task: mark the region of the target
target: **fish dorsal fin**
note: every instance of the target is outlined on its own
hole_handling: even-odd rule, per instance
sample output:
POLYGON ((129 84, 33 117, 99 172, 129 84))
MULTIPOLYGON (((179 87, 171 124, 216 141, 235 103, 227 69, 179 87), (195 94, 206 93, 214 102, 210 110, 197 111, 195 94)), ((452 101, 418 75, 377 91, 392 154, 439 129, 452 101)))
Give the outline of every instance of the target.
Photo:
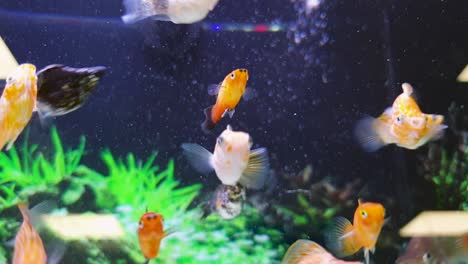
POLYGON ((221 83, 217 84, 212 84, 208 85, 208 93, 210 96, 214 96, 218 94, 220 90, 221 86, 221 83))
POLYGON ((407 95, 407 96, 411 96, 412 95, 414 90, 412 86, 408 83, 403 83, 402 85, 403 93, 407 95))
POLYGON ((212 153, 207 150, 201 146, 197 144, 192 144, 184 143, 181 147, 183 148, 184 154, 193 167, 200 173, 207 174, 213 171, 212 160, 212 153))
POLYGON ((299 240, 298 240, 290 246, 282 260, 281 264, 298 264, 304 257, 322 253, 326 252, 325 249, 318 244, 312 241, 308 240, 301 239, 299 240))
POLYGON ((249 156, 249 161, 247 167, 244 171, 239 181, 240 184, 245 187, 254 189, 258 189, 262 188, 266 180, 267 176, 269 172, 269 164, 268 153, 266 148, 261 148, 252 150, 249 156))
POLYGON ((325 238, 326 244, 328 249, 339 257, 343 257, 351 255, 358 251, 362 247, 356 243, 355 238, 355 233, 354 228, 350 221, 343 217, 337 217, 333 222, 330 228, 327 230, 325 238))

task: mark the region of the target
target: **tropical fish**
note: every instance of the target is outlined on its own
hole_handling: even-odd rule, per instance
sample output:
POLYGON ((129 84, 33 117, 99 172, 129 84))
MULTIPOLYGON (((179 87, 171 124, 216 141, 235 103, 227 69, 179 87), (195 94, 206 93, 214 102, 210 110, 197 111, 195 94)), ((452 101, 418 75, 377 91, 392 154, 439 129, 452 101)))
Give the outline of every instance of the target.
POLYGON ((362 262, 351 262, 340 260, 336 258, 322 247, 318 244, 309 240, 299 239, 289 247, 281 263, 282 264, 317 264, 321 263, 338 264, 358 264, 362 262))
POLYGON ((403 90, 402 94, 398 96, 391 107, 387 108, 381 116, 377 118, 368 117, 360 120, 355 127, 355 134, 357 139, 366 151, 375 151, 384 146, 390 144, 395 144, 398 146, 409 149, 416 149, 425 144, 429 141, 438 139, 443 135, 443 131, 447 126, 443 124, 444 119, 443 115, 424 114, 421 110, 412 96, 413 88, 405 82, 402 86, 403 90))
POLYGON ((104 75, 106 68, 101 66, 84 68, 74 68, 57 64, 48 66, 37 73, 38 82, 37 109, 41 119, 56 116, 64 115, 80 108, 87 100, 98 84, 101 77, 104 75))
POLYGON ((213 85, 209 87, 209 95, 217 95, 217 99, 215 105, 209 107, 204 110, 205 116, 205 120, 202 125, 203 130, 206 131, 212 130, 219 121, 227 114, 232 118, 236 107, 240 100, 245 94, 247 82, 249 77, 247 69, 236 69, 227 75, 221 83, 217 85, 213 85))
POLYGON ((217 188, 212 199, 210 201, 204 211, 204 217, 214 211, 217 212, 220 217, 224 219, 232 219, 236 217, 241 213, 246 197, 245 188, 239 184, 234 186, 221 184, 217 188))
POLYGON ((468 235, 461 237, 415 237, 411 239, 407 246, 404 254, 397 259, 396 264, 453 264, 468 263, 468 245, 464 245, 464 240, 468 239, 468 235))
POLYGON ((148 264, 150 260, 156 258, 159 252, 161 240, 172 232, 169 232, 163 228, 163 222, 164 220, 162 215, 157 213, 151 212, 147 212, 142 215, 139 221, 137 233, 141 251, 146 259, 145 264, 148 264))
POLYGON ((28 207, 26 203, 21 203, 17 205, 20 210, 23 217, 23 222, 16 236, 14 249, 13 264, 45 264, 47 261, 47 257, 45 249, 42 241, 39 235, 33 226, 31 221, 30 214, 28 207))
POLYGON ((37 93, 37 86, 36 67, 31 64, 21 64, 6 80, 6 85, 0 100, 0 151, 8 141, 6 149, 10 149, 30 120, 34 109, 35 109, 37 93))
POLYGON ((184 153, 193 167, 201 173, 207 174, 214 170, 220 181, 225 185, 235 186, 239 184, 247 188, 260 189, 265 183, 269 170, 269 162, 266 148, 251 150, 252 140, 250 136, 246 132, 235 131, 228 125, 226 131, 225 129, 217 139, 213 154, 199 145, 186 143, 182 145, 184 153))
POLYGON ((147 18, 164 21, 170 21, 176 24, 191 24, 203 20, 211 10, 213 10, 219 0, 124 0, 123 2, 126 11, 124 16, 122 16, 122 20, 127 24, 134 23, 147 18))
POLYGON ((327 247, 335 254, 339 257, 349 256, 364 248, 365 264, 369 263, 369 252, 373 253, 382 227, 386 221, 384 220, 385 214, 385 209, 380 203, 366 202, 364 203, 358 200, 358 206, 354 215, 353 225, 350 221, 343 217, 338 217, 334 222, 331 229, 327 233, 326 240, 327 247))

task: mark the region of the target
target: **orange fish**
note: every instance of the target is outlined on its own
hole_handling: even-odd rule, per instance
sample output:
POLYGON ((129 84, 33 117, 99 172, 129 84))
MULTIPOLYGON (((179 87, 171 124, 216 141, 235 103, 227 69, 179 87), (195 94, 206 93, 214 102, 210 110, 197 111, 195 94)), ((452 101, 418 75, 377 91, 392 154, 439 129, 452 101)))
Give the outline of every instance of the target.
POLYGON ((149 263, 150 260, 156 258, 159 252, 161 240, 165 237, 171 233, 167 232, 163 229, 163 222, 164 220, 162 215, 157 213, 151 212, 146 212, 140 219, 138 229, 138 237, 141 250, 146 260, 145 264, 149 263))
POLYGON ((37 86, 36 67, 31 64, 22 64, 7 78, 6 85, 0 100, 0 151, 8 141, 7 150, 11 148, 17 138, 26 126, 31 118, 36 103, 37 93, 37 86))
POLYGON ((358 264, 362 262, 351 262, 340 260, 336 258, 322 247, 318 244, 314 242, 309 240, 305 240, 301 239, 296 241, 295 243, 290 246, 282 260, 281 264, 316 264, 320 263, 337 264, 358 264))
POLYGON ((32 225, 30 217, 30 213, 28 207, 26 203, 22 203, 18 205, 23 217, 23 222, 18 233, 16 234, 14 249, 13 264, 45 264, 47 261, 47 257, 45 249, 41 239, 39 235, 32 225))
POLYGON ((338 217, 335 221, 333 226, 326 236, 326 243, 328 248, 339 257, 342 257, 351 255, 363 248, 365 257, 365 264, 369 263, 369 252, 374 252, 376 243, 382 227, 386 221, 384 220, 385 214, 385 208, 379 203, 366 202, 362 204, 361 200, 358 200, 358 206, 354 215, 353 225, 346 218, 338 217))
POLYGON ((388 144, 395 144, 398 146, 409 149, 416 149, 423 145, 429 141, 438 139, 443 135, 443 131, 447 126, 442 124, 444 119, 443 115, 438 115, 426 114, 421 111, 418 105, 412 96, 413 88, 405 82, 402 86, 403 90, 402 94, 398 96, 391 107, 387 108, 381 116, 377 118, 368 117, 359 121, 355 129, 355 134, 358 140, 366 151, 375 151, 388 144))
POLYGON ((221 84, 209 87, 209 95, 218 95, 215 105, 205 109, 205 120, 202 125, 202 128, 206 131, 212 130, 215 126, 221 119, 226 113, 232 118, 235 111, 235 108, 244 94, 246 90, 246 85, 249 77, 247 69, 236 69, 230 73, 226 76, 221 84))

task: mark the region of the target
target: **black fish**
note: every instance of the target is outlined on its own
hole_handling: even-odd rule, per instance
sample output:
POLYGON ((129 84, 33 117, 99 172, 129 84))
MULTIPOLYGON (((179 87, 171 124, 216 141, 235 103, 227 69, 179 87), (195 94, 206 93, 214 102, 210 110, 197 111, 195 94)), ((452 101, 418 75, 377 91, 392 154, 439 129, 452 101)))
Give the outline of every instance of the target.
POLYGON ((58 64, 54 64, 46 67, 37 73, 38 82, 37 109, 42 117, 50 117, 64 115, 77 109, 83 105, 87 100, 89 96, 94 90, 102 76, 104 75, 106 68, 101 66, 85 68, 74 68, 58 64))

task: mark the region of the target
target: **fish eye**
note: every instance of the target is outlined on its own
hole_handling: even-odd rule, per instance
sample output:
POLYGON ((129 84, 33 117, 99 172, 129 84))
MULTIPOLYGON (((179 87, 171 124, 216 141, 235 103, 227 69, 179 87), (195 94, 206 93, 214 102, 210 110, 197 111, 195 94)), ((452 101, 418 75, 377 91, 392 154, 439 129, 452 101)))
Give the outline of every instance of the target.
POLYGON ((143 222, 141 221, 139 221, 138 226, 140 229, 144 227, 143 222))
POLYGON ((231 77, 230 75, 231 79, 235 79, 235 73, 231 73, 231 77))
POLYGON ((423 259, 424 263, 429 263, 426 261, 429 261, 432 257, 430 253, 428 252, 427 252, 423 255, 423 259))
POLYGON ((10 77, 7 77, 6 82, 8 84, 10 84, 14 82, 14 78, 12 76, 8 76, 10 77))
POLYGON ((367 218, 368 215, 366 211, 361 211, 361 215, 364 219, 367 218))
POLYGON ((220 135, 217 139, 217 142, 218 144, 222 144, 224 140, 220 135))

